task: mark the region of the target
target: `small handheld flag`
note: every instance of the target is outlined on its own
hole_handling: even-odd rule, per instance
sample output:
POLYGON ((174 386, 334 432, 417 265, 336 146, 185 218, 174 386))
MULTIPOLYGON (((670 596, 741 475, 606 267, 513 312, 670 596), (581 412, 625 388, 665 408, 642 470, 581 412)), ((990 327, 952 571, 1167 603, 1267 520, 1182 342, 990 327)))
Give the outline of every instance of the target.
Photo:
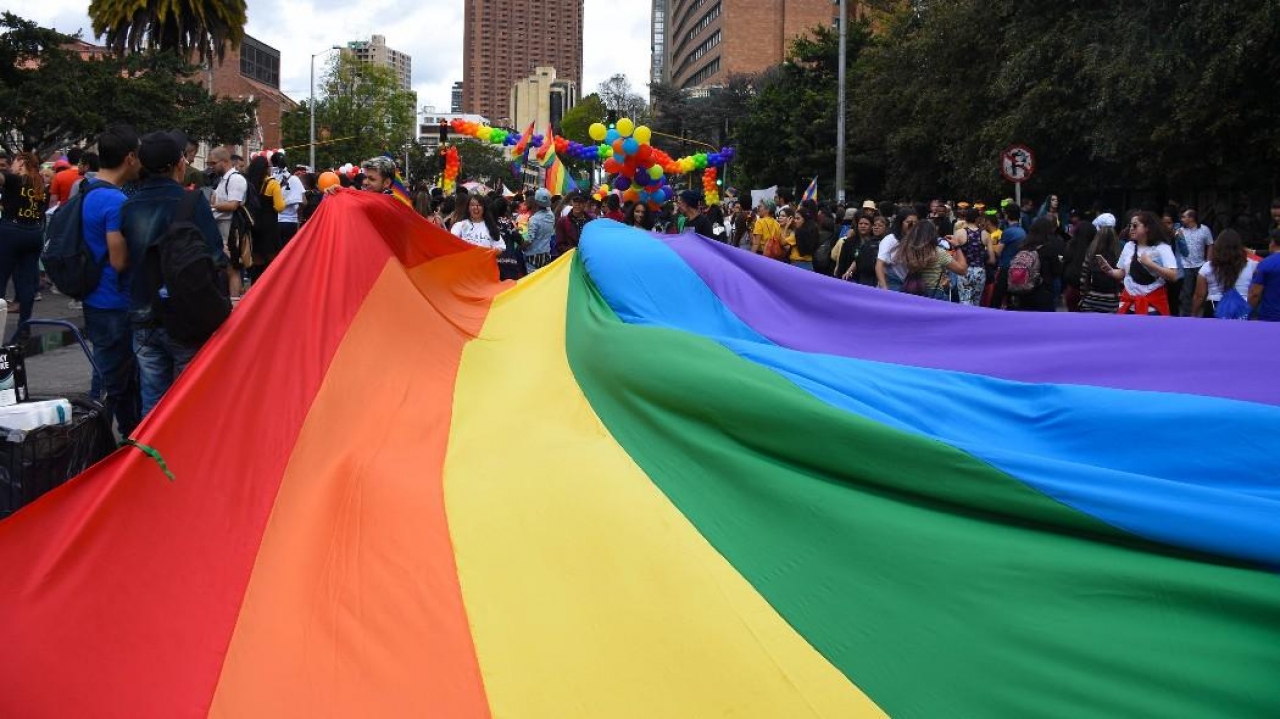
POLYGON ((803 194, 802 201, 817 200, 817 176, 815 176, 803 194))

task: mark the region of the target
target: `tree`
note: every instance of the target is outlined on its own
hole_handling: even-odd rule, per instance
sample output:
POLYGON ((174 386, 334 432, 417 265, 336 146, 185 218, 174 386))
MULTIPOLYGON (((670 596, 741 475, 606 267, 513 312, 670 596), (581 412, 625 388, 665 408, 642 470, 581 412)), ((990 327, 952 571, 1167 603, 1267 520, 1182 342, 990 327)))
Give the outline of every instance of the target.
MULTIPOLYGON (((740 168, 754 185, 761 186, 801 187, 817 174, 821 186, 830 187, 833 183, 836 141, 836 80, 838 68, 838 35, 829 28, 819 27, 793 41, 789 49, 787 61, 763 73, 737 92, 747 96, 746 111, 735 132, 740 168)), ((851 23, 848 31, 847 62, 851 67, 869 40, 869 27, 863 23, 851 23)), ((857 163, 847 163, 845 186, 850 187, 859 167, 857 163)))
POLYGON ((605 105, 598 94, 593 93, 584 98, 573 108, 566 113, 561 120, 561 134, 570 140, 585 144, 592 144, 596 142, 589 137, 589 128, 591 124, 604 121, 607 113, 605 105))
POLYGON ((986 195, 1009 191, 997 174, 998 152, 1013 141, 1029 144, 1036 153, 1038 169, 1029 189, 1034 193, 1137 187, 1172 193, 1173 188, 1267 187, 1275 181, 1280 149, 1279 115, 1280 79, 1270 48, 1280 41, 1280 7, 1267 0, 1212 4, 1155 0, 1117 5, 1094 1, 1053 5, 1018 3, 1008 0, 947 0, 898 14, 857 65, 852 84, 857 90, 852 132, 861 148, 885 168, 887 186, 892 192, 920 197, 935 192, 986 195), (1000 29, 975 36, 974 27, 1000 29))
POLYGON ((628 79, 622 74, 616 74, 600 84, 597 90, 597 94, 607 110, 616 112, 619 118, 628 117, 639 123, 647 119, 647 103, 642 96, 634 92, 628 79))
POLYGON ((196 68, 170 53, 146 53, 86 60, 64 47, 75 39, 5 12, 0 18, 0 145, 7 150, 32 149, 41 155, 87 141, 113 123, 131 124, 140 132, 178 128, 194 138, 216 142, 240 142, 254 127, 255 102, 212 97, 201 84, 189 81, 196 68))
POLYGON ((704 146, 671 138, 684 138, 720 147, 732 144, 738 121, 746 115, 756 92, 757 76, 745 74, 735 74, 728 76, 722 86, 707 89, 704 94, 693 97, 671 84, 657 83, 650 84, 651 104, 650 125, 658 134, 653 144, 676 157, 708 149, 704 146))
MULTIPOLYGON (((412 145, 416 131, 413 93, 399 89, 393 69, 364 63, 351 54, 344 52, 331 60, 321 84, 322 94, 316 105, 317 148, 316 159, 318 167, 337 167, 347 162, 358 163, 370 157, 388 153, 399 156, 412 145)), ((309 142, 310 106, 304 102, 281 121, 285 146, 306 146, 309 142)))
MULTIPOLYGON (((512 172, 511 163, 506 160, 503 148, 473 139, 465 139, 454 145, 458 150, 461 168, 458 182, 478 181, 495 188, 499 180, 509 187, 519 182, 512 172)), ((427 153, 422 145, 415 143, 409 151, 409 175, 412 182, 425 181, 431 184, 438 184, 443 166, 441 151, 427 153)))
POLYGON ((91 0, 89 11, 96 37, 105 35, 105 43, 118 54, 148 50, 172 52, 185 59, 193 57, 204 63, 216 58, 219 63, 223 60, 227 46, 238 48, 243 38, 247 15, 246 0, 91 0))

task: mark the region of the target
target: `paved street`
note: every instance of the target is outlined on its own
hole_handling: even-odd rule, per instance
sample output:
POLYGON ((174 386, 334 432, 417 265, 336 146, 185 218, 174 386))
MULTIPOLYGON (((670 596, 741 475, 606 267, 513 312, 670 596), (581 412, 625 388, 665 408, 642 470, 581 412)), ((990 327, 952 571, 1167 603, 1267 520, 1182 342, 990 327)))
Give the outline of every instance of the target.
POLYGON ((28 358, 26 362, 29 392, 34 396, 45 397, 50 396, 67 397, 88 392, 90 387, 90 366, 81 348, 75 345, 56 349, 28 358))

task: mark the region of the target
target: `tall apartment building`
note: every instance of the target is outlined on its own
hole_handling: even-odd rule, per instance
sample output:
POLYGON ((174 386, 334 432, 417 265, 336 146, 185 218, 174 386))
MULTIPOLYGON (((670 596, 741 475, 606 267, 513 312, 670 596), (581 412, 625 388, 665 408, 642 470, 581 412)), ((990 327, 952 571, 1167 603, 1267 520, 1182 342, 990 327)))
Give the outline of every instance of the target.
POLYGON ((664 75, 666 48, 666 7, 669 0, 653 0, 651 15, 651 70, 650 83, 664 82, 664 75))
POLYGON ((394 70, 400 89, 407 91, 412 91, 412 60, 410 55, 392 49, 387 46, 385 36, 379 35, 373 35, 369 41, 360 40, 348 42, 347 48, 355 57, 363 62, 390 68, 394 70))
MULTIPOLYGON (((831 26, 837 19, 839 5, 831 0, 655 0, 664 3, 662 42, 654 41, 654 53, 662 48, 662 78, 686 91, 721 84, 730 74, 758 72, 783 61, 787 47, 793 39, 819 25, 831 26)), ((849 3, 850 19, 860 18, 866 9, 855 0, 849 3)), ((655 5, 654 35, 658 33, 655 5)))
POLYGON ((575 94, 582 85, 584 0, 465 0, 464 47, 463 109, 489 117, 500 126, 512 127, 514 123, 510 115, 510 92, 516 82, 532 74, 536 67, 555 67, 560 78, 572 82, 575 94))
POLYGON ((460 81, 455 81, 451 88, 451 101, 450 112, 457 114, 462 113, 463 109, 463 83, 460 81))
POLYGON ((550 124, 558 128, 565 113, 575 105, 578 93, 572 81, 558 79, 556 69, 551 67, 537 67, 531 76, 517 81, 511 88, 508 114, 513 128, 521 130, 533 123, 540 133, 550 124))

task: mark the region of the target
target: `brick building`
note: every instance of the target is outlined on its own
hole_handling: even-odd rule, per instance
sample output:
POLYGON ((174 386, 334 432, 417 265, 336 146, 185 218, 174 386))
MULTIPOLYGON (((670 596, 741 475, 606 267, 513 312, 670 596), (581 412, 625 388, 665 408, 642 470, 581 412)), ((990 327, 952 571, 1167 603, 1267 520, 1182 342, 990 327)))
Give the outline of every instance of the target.
POLYGON ((464 45, 463 111, 487 116, 500 126, 511 126, 509 95, 515 83, 533 74, 538 66, 555 67, 560 78, 573 84, 575 94, 582 85, 584 0, 465 0, 464 45))
MULTIPOLYGON (((660 0, 665 6, 661 29, 655 18, 653 46, 655 53, 663 52, 663 59, 653 61, 655 68, 660 68, 664 80, 684 90, 693 90, 719 84, 731 74, 759 72, 784 60, 787 47, 794 38, 820 25, 831 26, 837 21, 838 5, 829 0, 660 0)), ((867 11, 861 2, 849 2, 850 19, 860 18, 867 11)))
POLYGON ((240 48, 236 50, 228 48, 224 61, 204 73, 203 81, 213 95, 241 99, 252 98, 258 100, 257 123, 254 133, 233 147, 243 153, 281 146, 281 125, 283 113, 298 105, 280 91, 280 51, 246 35, 240 48))

